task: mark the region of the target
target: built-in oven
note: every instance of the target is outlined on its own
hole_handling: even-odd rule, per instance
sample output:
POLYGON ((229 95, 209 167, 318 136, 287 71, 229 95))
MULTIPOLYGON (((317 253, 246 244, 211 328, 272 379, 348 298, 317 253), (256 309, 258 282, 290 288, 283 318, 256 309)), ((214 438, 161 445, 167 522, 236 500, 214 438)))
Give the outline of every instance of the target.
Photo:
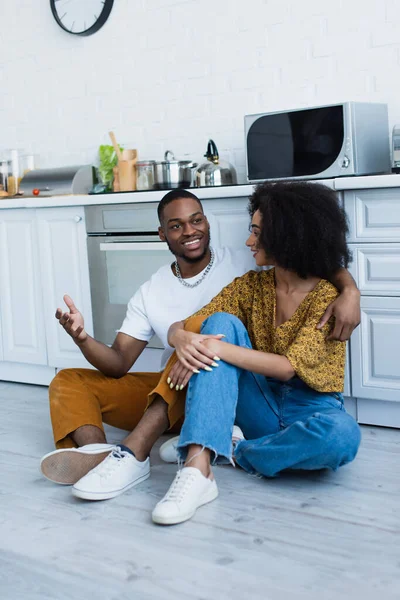
MULTIPOLYGON (((157 203, 152 204, 138 204, 91 206, 85 207, 90 279, 94 332, 95 338, 108 345, 112 344, 125 316, 128 302, 141 285, 160 267, 173 261, 166 243, 159 240, 158 231, 157 203)), ((156 335, 149 343, 149 347, 162 349, 163 345, 156 335)))

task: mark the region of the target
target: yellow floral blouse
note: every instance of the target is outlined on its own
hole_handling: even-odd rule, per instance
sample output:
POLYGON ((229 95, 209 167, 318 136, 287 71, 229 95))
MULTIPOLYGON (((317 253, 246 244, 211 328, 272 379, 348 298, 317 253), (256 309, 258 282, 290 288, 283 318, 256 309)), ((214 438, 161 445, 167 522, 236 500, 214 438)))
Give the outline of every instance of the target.
POLYGON ((345 342, 329 341, 325 339, 332 327, 331 320, 319 331, 316 327, 327 307, 338 295, 337 289, 328 281, 320 280, 314 289, 306 296, 290 319, 275 328, 275 318, 276 302, 274 269, 258 272, 250 271, 227 286, 208 304, 191 317, 206 317, 217 312, 226 312, 237 316, 247 329, 253 348, 260 351, 278 354, 287 357, 297 375, 310 387, 321 392, 339 392, 343 390, 345 360, 345 342))

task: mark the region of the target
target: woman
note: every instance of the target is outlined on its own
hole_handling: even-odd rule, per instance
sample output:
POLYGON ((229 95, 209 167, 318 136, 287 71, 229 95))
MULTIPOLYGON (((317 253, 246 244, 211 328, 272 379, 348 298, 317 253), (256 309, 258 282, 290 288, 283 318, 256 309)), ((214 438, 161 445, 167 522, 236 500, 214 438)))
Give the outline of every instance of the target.
POLYGON ((360 443, 360 430, 355 420, 345 412, 342 396, 345 360, 345 343, 329 339, 332 323, 328 323, 320 330, 317 326, 326 308, 339 293, 328 280, 339 268, 348 266, 350 256, 346 241, 347 227, 345 213, 338 204, 334 192, 321 184, 291 183, 261 184, 250 198, 251 230, 247 243, 259 267, 274 265, 270 270, 252 271, 235 280, 185 324, 185 328, 197 329, 206 335, 224 335, 223 339, 202 339, 217 368, 198 371, 200 363, 197 351, 189 352, 179 344, 179 333, 184 324, 173 324, 168 338, 184 368, 174 374, 173 385, 181 386, 192 372, 198 373, 191 378, 186 399, 186 414, 178 447, 183 465, 166 495, 153 510, 153 522, 171 525, 189 519, 200 506, 217 498, 218 490, 210 465, 217 459, 235 462, 248 472, 272 477, 287 469, 313 470, 327 468, 334 470, 354 459, 360 443), (233 423, 239 427, 232 443, 233 423))

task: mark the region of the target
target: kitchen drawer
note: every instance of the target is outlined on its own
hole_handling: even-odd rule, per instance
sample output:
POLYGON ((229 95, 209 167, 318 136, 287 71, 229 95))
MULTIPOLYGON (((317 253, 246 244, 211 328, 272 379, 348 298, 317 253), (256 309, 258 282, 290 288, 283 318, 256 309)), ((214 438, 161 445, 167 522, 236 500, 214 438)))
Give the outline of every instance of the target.
POLYGON ((399 361, 400 339, 400 298, 361 297, 361 325, 354 330, 351 339, 351 392, 353 397, 360 398, 366 398, 400 403, 400 370, 399 361))
POLYGON ((400 188, 391 188, 387 189, 377 188, 379 189, 346 191, 344 195, 345 199, 345 208, 349 218, 350 232, 349 242, 400 242, 400 188))
POLYGON ((355 280, 362 294, 367 295, 400 296, 400 243, 394 244, 369 244, 349 245, 353 255, 353 262, 350 269, 355 280))

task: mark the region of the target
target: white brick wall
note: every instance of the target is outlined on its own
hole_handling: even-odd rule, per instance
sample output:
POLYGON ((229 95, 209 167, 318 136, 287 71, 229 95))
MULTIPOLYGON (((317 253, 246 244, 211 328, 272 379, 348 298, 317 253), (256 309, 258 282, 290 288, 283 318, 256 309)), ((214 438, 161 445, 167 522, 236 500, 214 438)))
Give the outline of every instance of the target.
POLYGON ((66 34, 53 21, 48 1, 15 0, 0 3, 1 43, 0 68, 0 151, 15 147, 39 154, 40 166, 54 166, 95 161, 99 143, 108 143, 107 132, 112 128, 123 144, 138 148, 141 157, 160 159, 165 149, 172 149, 178 157, 189 156, 201 161, 209 136, 214 138, 221 152, 228 151, 238 170, 240 180, 245 181, 243 115, 250 113, 349 100, 388 102, 391 127, 400 121, 400 33, 398 21, 399 0, 216 0, 212 3, 195 0, 116 0, 109 22, 95 36, 80 38, 66 34))

